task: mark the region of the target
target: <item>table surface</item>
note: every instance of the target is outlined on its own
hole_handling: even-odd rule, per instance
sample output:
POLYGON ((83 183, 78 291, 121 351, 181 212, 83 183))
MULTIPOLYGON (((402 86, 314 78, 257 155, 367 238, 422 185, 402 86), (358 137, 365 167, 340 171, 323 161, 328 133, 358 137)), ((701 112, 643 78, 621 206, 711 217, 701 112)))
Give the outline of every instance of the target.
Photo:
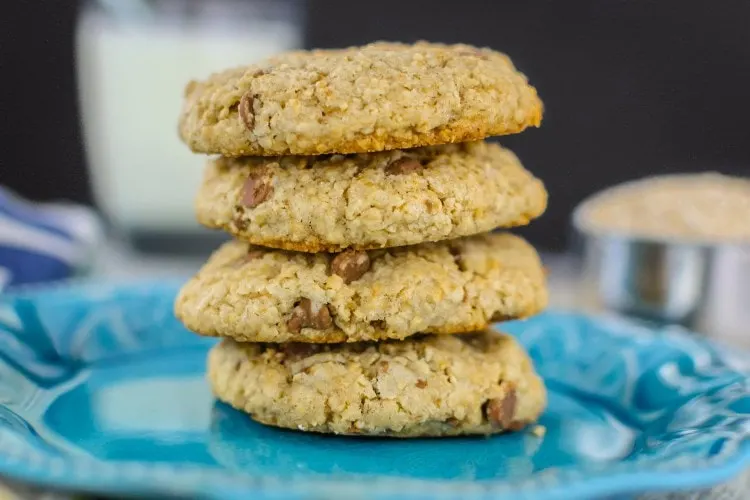
MULTIPOLYGON (((176 258, 172 256, 152 256, 146 257, 135 254, 118 245, 112 245, 101 253, 93 267, 93 277, 113 280, 124 279, 131 280, 140 277, 151 279, 162 277, 186 276, 197 270, 206 258, 176 258)), ((549 272, 548 283, 550 294, 550 306, 556 308, 593 310, 595 306, 583 302, 584 294, 578 293, 576 289, 577 278, 580 267, 576 259, 569 255, 550 254, 541 256, 549 272)), ((750 498, 750 469, 730 483, 709 490, 686 493, 643 495, 638 500, 739 500, 750 498)), ((37 499, 60 500, 69 500, 82 497, 58 492, 37 489, 31 486, 5 482, 0 479, 0 500, 37 499)), ((718 341, 733 344, 745 344, 747 339, 723 338, 718 341)))

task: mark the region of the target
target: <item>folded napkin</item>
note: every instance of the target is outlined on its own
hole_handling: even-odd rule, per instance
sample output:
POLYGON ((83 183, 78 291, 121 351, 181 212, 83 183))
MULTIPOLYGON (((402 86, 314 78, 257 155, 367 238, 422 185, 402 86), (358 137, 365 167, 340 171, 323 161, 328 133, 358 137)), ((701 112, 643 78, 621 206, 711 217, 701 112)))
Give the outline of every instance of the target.
POLYGON ((96 247, 101 240, 102 232, 100 221, 92 210, 82 206, 64 203, 32 203, 10 191, 0 187, 0 290, 17 285, 56 281, 83 274, 90 269, 96 247))

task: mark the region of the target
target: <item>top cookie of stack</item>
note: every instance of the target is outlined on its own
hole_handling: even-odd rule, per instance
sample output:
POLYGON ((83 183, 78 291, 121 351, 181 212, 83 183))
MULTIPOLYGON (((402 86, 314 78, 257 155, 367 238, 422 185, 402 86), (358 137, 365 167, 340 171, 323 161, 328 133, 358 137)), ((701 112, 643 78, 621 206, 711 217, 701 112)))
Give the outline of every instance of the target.
POLYGON ((179 126, 181 136, 194 152, 218 154, 230 157, 244 156, 309 155, 358 153, 481 140, 488 136, 518 133, 530 126, 540 126, 543 106, 535 90, 504 54, 466 45, 446 45, 421 42, 413 45, 380 42, 346 49, 302 51, 283 54, 256 65, 221 72, 202 82, 190 82, 185 91, 185 103, 179 126))
POLYGON ((196 152, 222 154, 210 161, 197 201, 198 220, 205 225, 223 229, 243 241, 268 247, 307 252, 335 252, 350 248, 361 250, 435 242, 528 223, 546 209, 547 194, 541 182, 525 170, 513 153, 496 145, 477 141, 491 135, 513 134, 541 123, 542 104, 535 90, 504 54, 465 45, 446 45, 421 42, 413 45, 380 42, 357 48, 288 52, 253 66, 228 70, 187 86, 179 127, 182 139, 196 152))

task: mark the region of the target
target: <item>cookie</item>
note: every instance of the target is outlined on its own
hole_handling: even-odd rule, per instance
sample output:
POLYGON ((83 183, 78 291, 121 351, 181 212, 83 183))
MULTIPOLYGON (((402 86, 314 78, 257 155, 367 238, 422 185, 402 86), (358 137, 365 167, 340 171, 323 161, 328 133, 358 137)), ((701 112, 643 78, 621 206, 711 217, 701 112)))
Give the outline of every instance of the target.
POLYGON ((208 360, 208 378, 216 397, 264 424, 304 431, 356 435, 405 437, 491 434, 520 429, 538 419, 546 404, 546 392, 525 351, 512 337, 491 331, 466 335, 430 335, 414 337, 408 340, 375 343, 333 344, 275 344, 239 343, 226 339, 211 350, 208 360))
POLYGON ((515 68, 507 56, 489 49, 480 49, 466 45, 446 45, 421 42, 414 45, 379 42, 364 46, 333 50, 298 51, 282 54, 255 65, 225 71, 187 85, 179 125, 180 136, 193 151, 227 156, 308 155, 367 152, 478 140, 490 136, 517 133, 530 126, 540 126, 543 106, 535 90, 515 68))
POLYGON ((218 158, 210 162, 196 201, 197 220, 206 226, 225 230, 239 239, 264 246, 309 252, 335 252, 346 248, 367 249, 417 244, 486 232, 496 228, 524 225, 544 212, 548 196, 541 181, 525 170, 512 152, 492 143, 478 142, 347 156, 335 155, 326 157, 294 156, 278 157, 218 158))
POLYGON ((444 242, 364 252, 348 251, 338 254, 312 254, 268 249, 234 241, 224 244, 180 291, 175 304, 175 313, 188 329, 203 335, 231 337, 239 341, 260 342, 303 342, 326 343, 406 338, 417 333, 462 333, 482 329, 494 320, 528 317, 542 310, 547 305, 547 293, 542 265, 536 251, 521 238, 507 233, 482 235, 444 242))

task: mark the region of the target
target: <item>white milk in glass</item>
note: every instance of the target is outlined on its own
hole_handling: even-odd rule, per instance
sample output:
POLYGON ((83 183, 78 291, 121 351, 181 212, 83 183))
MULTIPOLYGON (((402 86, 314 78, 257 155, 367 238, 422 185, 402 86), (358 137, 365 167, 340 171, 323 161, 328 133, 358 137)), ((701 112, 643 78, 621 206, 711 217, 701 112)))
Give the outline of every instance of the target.
POLYGON ((94 191, 98 204, 116 227, 127 230, 190 231, 196 228, 193 204, 207 156, 193 154, 177 137, 177 122, 182 102, 184 85, 191 79, 204 78, 215 71, 256 61, 278 52, 299 47, 300 39, 298 28, 291 22, 244 19, 241 30, 221 23, 206 22, 187 24, 120 22, 96 12, 84 12, 77 28, 77 49, 79 88, 86 150, 94 191))

